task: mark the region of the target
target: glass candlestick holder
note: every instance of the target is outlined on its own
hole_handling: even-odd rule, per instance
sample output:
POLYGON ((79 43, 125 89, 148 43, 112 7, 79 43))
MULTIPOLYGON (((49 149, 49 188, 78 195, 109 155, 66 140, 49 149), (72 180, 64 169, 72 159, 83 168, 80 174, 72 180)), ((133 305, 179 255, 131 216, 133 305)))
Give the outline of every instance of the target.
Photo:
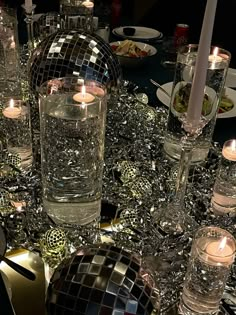
POLYGON ((83 79, 66 77, 66 78, 50 80, 43 85, 40 90, 40 123, 41 145, 41 157, 43 192, 43 201, 44 207, 51 218, 57 223, 61 223, 66 222, 72 224, 86 225, 91 223, 100 217, 102 188, 103 159, 106 111, 106 90, 104 86, 94 81, 88 81, 83 79))
MULTIPOLYGON (((170 102, 168 119, 164 143, 164 151, 171 159, 178 160, 180 159, 181 151, 180 139, 184 136, 185 133, 182 127, 182 119, 187 112, 189 99, 194 75, 198 50, 198 45, 191 44, 179 48, 176 65, 171 97, 170 102)), ((207 122, 202 130, 201 134, 198 138, 193 151, 192 162, 198 163, 204 160, 208 154, 214 129, 219 102, 221 97, 224 85, 225 79, 231 56, 229 52, 223 49, 216 47, 211 47, 209 54, 207 74, 205 85, 205 93, 202 108, 202 115, 207 122)))
POLYGON ((219 306, 231 267, 234 261, 235 251, 235 240, 230 233, 220 228, 211 226, 213 227, 206 227, 200 228, 196 233, 192 245, 190 258, 184 284, 183 290, 179 307, 181 314, 213 314, 218 312, 219 306))
POLYGON ((35 4, 31 5, 33 6, 27 7, 24 5, 22 5, 22 7, 25 11, 25 16, 26 16, 25 20, 27 28, 28 43, 28 47, 31 52, 35 47, 34 42, 34 37, 33 22, 34 11, 36 7, 36 5, 35 4))
POLYGON ((18 155, 21 161, 20 164, 21 169, 25 170, 30 168, 32 164, 33 159, 32 154, 32 143, 31 128, 30 111, 29 104, 20 99, 12 99, 4 99, 3 102, 2 116, 5 135, 6 136, 7 148, 9 152, 18 155))
POLYGON ((211 201, 211 210, 217 215, 223 215, 228 214, 232 216, 236 216, 236 139, 232 139, 225 142, 222 151, 222 157, 213 190, 213 195, 211 201))

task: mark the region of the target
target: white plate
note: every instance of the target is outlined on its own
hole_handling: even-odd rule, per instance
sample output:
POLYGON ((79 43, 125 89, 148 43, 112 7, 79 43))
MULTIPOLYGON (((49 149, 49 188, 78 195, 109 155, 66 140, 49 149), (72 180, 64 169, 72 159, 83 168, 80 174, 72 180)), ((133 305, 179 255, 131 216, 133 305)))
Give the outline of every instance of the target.
MULTIPOLYGON (((226 118, 235 117, 236 115, 236 91, 230 88, 226 87, 225 90, 225 95, 230 98, 233 102, 234 103, 234 107, 230 111, 223 113, 219 113, 217 116, 217 118, 226 118)), ((156 93, 157 97, 165 106, 169 107, 170 103, 170 99, 168 97, 161 89, 157 89, 156 93)), ((165 89, 170 95, 172 91, 173 82, 169 82, 167 83, 162 85, 163 89, 165 89)))
POLYGON ((112 31, 114 35, 124 38, 127 38, 135 40, 148 40, 161 38, 163 35, 162 33, 157 30, 150 28, 135 26, 122 26, 124 27, 119 27, 112 30, 114 31, 112 31), (128 36, 124 34, 123 29, 125 27, 131 27, 135 29, 135 34, 132 36, 128 36))
POLYGON ((235 89, 236 85, 236 69, 230 68, 229 67, 228 72, 226 78, 225 86, 230 87, 234 87, 235 89))

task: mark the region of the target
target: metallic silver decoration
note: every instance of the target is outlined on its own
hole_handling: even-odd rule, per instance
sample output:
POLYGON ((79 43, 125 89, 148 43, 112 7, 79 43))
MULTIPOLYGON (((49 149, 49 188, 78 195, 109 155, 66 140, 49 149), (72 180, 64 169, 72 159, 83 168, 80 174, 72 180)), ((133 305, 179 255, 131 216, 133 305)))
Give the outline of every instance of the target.
POLYGON ((69 315, 81 313, 88 315, 94 314, 101 315, 105 314, 109 315, 116 314, 123 315, 128 314, 145 315, 158 314, 160 307, 160 294, 157 285, 153 280, 150 272, 143 267, 139 256, 130 253, 112 245, 96 245, 79 249, 71 258, 59 265, 51 279, 48 290, 46 304, 48 311, 51 315, 58 314, 63 312, 69 315))
POLYGON ((53 78, 58 78, 68 76, 79 76, 85 79, 98 81, 103 84, 109 89, 118 89, 121 82, 121 68, 117 58, 113 53, 109 45, 103 41, 100 37, 95 34, 89 34, 82 30, 61 30, 48 37, 37 46, 33 53, 29 63, 30 64, 29 77, 31 88, 34 92, 38 93, 41 84, 53 78))

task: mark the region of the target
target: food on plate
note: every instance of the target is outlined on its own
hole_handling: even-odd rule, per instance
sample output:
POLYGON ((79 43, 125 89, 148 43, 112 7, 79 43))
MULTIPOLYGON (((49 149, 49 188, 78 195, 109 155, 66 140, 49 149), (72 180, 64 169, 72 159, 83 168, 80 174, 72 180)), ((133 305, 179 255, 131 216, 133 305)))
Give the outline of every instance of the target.
POLYGON ((112 50, 118 55, 122 56, 135 57, 133 58, 144 57, 149 56, 151 52, 150 50, 146 51, 139 48, 136 43, 131 40, 124 40, 118 45, 111 45, 112 50))
POLYGON ((218 112, 220 113, 224 113, 229 111, 233 109, 234 105, 233 101, 225 94, 225 90, 224 92, 221 99, 218 112))
MULTIPOLYGON (((173 106, 175 110, 179 113, 183 113, 187 111, 187 108, 191 90, 191 85, 192 84, 188 83, 187 84, 179 89, 175 96, 173 106)), ((234 106, 234 104, 232 100, 224 93, 220 101, 218 113, 224 113, 230 111, 234 106)), ((212 106, 211 101, 208 95, 206 94, 205 93, 203 102, 202 115, 205 116, 209 115, 211 112, 212 106)))
MULTIPOLYGON (((190 95, 191 89, 191 84, 189 83, 188 82, 185 86, 181 87, 177 93, 176 94, 174 99, 173 106, 176 111, 180 113, 183 113, 187 111, 188 103, 190 95)), ((211 102, 208 95, 206 93, 204 96, 202 112, 202 115, 206 116, 210 114, 212 106, 211 102)))

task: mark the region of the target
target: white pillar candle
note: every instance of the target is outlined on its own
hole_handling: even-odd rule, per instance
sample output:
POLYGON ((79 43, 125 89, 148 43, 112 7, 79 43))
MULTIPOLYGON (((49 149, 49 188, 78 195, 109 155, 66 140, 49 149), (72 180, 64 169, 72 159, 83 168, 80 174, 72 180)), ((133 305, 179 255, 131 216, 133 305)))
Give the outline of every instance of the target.
POLYGON ((21 108, 15 106, 15 102, 12 98, 9 102, 9 105, 4 108, 2 112, 4 116, 8 118, 15 119, 19 118, 21 114, 21 108))
POLYGON ((222 151, 222 155, 227 159, 231 161, 236 161, 236 140, 234 139, 232 140, 230 140, 225 143, 223 148, 222 151))
POLYGON ((77 102, 85 104, 85 103, 89 103, 93 102, 95 98, 91 93, 87 93, 86 91, 86 87, 84 86, 82 86, 81 92, 77 93, 73 95, 73 100, 77 102))
POLYGON ((187 122, 190 127, 190 131, 194 131, 199 125, 200 120, 201 116, 205 85, 208 66, 208 61, 214 22, 217 3, 217 0, 208 0, 207 2, 201 33, 196 63, 194 76, 190 95, 187 114, 187 122))

